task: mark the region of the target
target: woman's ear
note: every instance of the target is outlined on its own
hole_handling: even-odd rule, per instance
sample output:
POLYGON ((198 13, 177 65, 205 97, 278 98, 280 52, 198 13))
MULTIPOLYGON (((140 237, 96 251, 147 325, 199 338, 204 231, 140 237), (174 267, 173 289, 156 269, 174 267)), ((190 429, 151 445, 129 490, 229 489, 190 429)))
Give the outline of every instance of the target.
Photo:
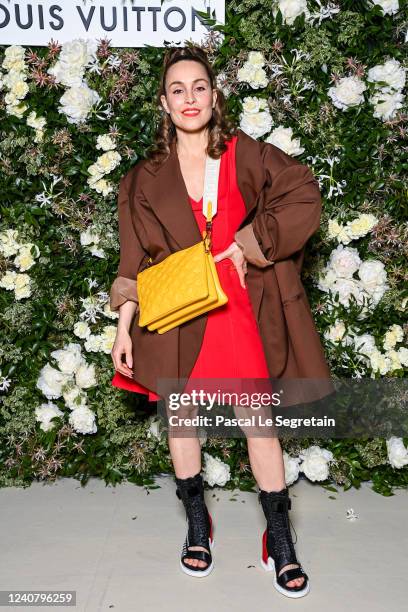
POLYGON ((167 106, 167 102, 165 96, 163 95, 162 94, 160 98, 162 106, 165 112, 169 112, 169 110, 167 106))

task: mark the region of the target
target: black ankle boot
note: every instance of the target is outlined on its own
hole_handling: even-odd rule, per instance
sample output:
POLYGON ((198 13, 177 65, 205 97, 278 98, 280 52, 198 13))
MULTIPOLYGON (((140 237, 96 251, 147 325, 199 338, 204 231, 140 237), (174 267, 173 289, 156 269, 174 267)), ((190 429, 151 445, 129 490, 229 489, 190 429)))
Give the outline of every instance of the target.
POLYGON ((181 569, 187 574, 196 577, 200 577, 207 576, 212 570, 214 566, 211 553, 211 549, 213 545, 212 522, 211 516, 206 506, 204 499, 204 485, 202 477, 200 473, 196 475, 185 479, 175 478, 177 487, 176 492, 178 498, 182 500, 186 511, 186 518, 188 521, 188 529, 181 556, 180 563, 181 569), (184 561, 186 558, 193 559, 198 559, 207 563, 206 567, 196 567, 184 561), (191 546, 202 546, 209 551, 199 550, 187 550, 191 546))
POLYGON ((260 490, 258 497, 268 524, 262 536, 262 567, 267 571, 275 571, 274 586, 279 592, 289 597, 295 598, 306 595, 310 589, 308 577, 297 559, 291 535, 288 512, 291 507, 288 488, 286 487, 279 491, 268 492, 260 490), (305 578, 301 586, 287 586, 287 582, 301 577, 305 578), (280 569, 289 564, 297 564, 299 567, 286 570, 279 576, 280 569))

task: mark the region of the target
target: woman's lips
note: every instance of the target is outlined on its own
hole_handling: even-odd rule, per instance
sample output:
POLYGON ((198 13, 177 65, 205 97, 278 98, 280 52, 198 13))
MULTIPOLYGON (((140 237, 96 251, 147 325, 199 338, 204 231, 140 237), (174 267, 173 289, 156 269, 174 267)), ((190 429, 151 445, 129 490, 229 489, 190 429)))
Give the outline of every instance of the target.
POLYGON ((200 111, 198 110, 192 111, 192 110, 190 111, 183 111, 183 113, 181 113, 185 116, 189 116, 192 117, 198 115, 200 111))

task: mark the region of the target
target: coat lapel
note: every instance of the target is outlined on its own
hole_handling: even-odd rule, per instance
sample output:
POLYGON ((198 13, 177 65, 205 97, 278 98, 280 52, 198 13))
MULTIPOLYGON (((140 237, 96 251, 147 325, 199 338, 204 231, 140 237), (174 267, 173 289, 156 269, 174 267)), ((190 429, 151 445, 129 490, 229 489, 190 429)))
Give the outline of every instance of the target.
MULTIPOLYGON (((202 239, 200 231, 188 198, 188 194, 182 174, 174 140, 170 146, 170 153, 166 161, 157 168, 148 163, 145 167, 152 176, 152 180, 146 181, 143 186, 143 192, 155 214, 166 229, 171 235, 181 249, 191 246, 202 239)), ((246 214, 237 230, 244 226, 257 204, 257 199, 265 181, 265 172, 263 166, 258 142, 238 128, 237 132, 236 159, 237 183, 246 207, 246 214)))

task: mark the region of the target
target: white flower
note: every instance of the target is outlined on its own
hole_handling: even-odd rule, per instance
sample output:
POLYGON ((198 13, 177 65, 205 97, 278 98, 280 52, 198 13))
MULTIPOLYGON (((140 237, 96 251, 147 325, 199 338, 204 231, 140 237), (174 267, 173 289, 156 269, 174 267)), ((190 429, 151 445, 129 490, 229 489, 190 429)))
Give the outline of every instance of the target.
POLYGON ((18 230, 9 229, 4 231, 0 235, 0 251, 5 257, 9 257, 16 254, 21 246, 17 241, 18 234, 18 230))
POLYGON ((364 334, 359 336, 353 336, 353 339, 355 350, 363 354, 368 357, 372 354, 377 350, 375 343, 375 339, 372 335, 368 334, 364 334))
MULTIPOLYGON (((13 95, 16 100, 20 100, 24 98, 27 94, 29 90, 29 86, 28 85, 24 80, 20 80, 13 84, 13 85, 10 89, 10 94, 12 97, 13 95)), ((7 100, 7 95, 6 97, 6 102, 7 100)))
POLYGON ((343 321, 337 319, 333 325, 324 333, 324 337, 329 340, 333 342, 342 342, 345 344, 351 344, 352 342, 351 338, 346 333, 346 329, 345 325, 343 321))
POLYGON ((41 130, 45 127, 46 123, 46 119, 45 118, 41 116, 37 116, 35 111, 32 111, 28 116, 26 120, 28 126, 33 128, 37 130, 41 130))
POLYGON ((121 160, 120 154, 116 151, 107 151, 99 157, 96 161, 96 166, 98 171, 103 175, 112 172, 119 164, 121 160))
POLYGON ((275 18, 279 8, 282 14, 283 22, 289 25, 292 25, 297 17, 303 13, 307 19, 310 15, 306 0, 275 0, 273 9, 272 11, 275 18))
POLYGON ((100 240, 100 236, 90 227, 83 232, 81 232, 80 237, 80 241, 81 245, 86 246, 88 246, 92 244, 98 244, 100 240))
POLYGON ((23 114, 24 114, 28 107, 27 105, 23 103, 18 103, 20 104, 7 104, 6 108, 6 112, 10 115, 16 116, 17 118, 21 118, 23 114))
POLYGON ((60 54, 58 60, 54 66, 48 69, 48 73, 54 76, 57 83, 60 83, 68 87, 80 87, 83 81, 85 69, 94 58, 97 47, 96 41, 92 40, 85 41, 82 39, 77 39, 64 43, 60 54))
POLYGON ((344 278, 352 278, 353 274, 359 269, 361 262, 357 249, 349 247, 345 247, 342 245, 338 245, 332 252, 327 266, 333 269, 337 276, 344 278))
POLYGON ((358 271, 361 282, 365 290, 373 296, 378 296, 375 294, 381 294, 381 297, 387 287, 386 283, 387 279, 387 274, 383 263, 377 260, 370 260, 362 263, 358 271))
POLYGON ((103 345, 102 339, 100 335, 91 334, 87 339, 84 344, 85 350, 89 352, 100 352, 102 349, 102 343, 103 345))
POLYGON ((109 182, 104 179, 100 179, 95 182, 94 182, 89 179, 88 180, 88 184, 99 193, 102 193, 103 196, 106 196, 113 191, 113 185, 109 182))
POLYGON ((354 297, 358 305, 364 306, 364 298, 368 298, 367 294, 363 291, 361 286, 359 282, 353 279, 345 278, 337 278, 337 279, 332 288, 331 287, 331 292, 338 295, 339 302, 345 306, 349 306, 351 297, 352 296, 354 297))
POLYGON ((356 239, 360 238, 364 236, 378 223, 378 219, 374 215, 365 213, 358 216, 360 217, 348 222, 345 229, 347 233, 352 239, 356 239))
POLYGON ((79 321, 74 325, 74 329, 73 330, 75 335, 78 337, 82 339, 88 338, 91 333, 90 327, 86 321, 79 321))
POLYGON ((10 291, 15 289, 16 283, 17 274, 15 271, 9 270, 1 277, 0 282, 0 287, 10 291))
POLYGON ((46 432, 54 428, 55 424, 52 421, 53 418, 63 416, 63 412, 59 409, 57 405, 51 402, 43 403, 43 404, 35 409, 36 420, 41 423, 40 428, 46 432))
POLYGON ((264 110, 268 109, 267 101, 265 99, 252 96, 248 96, 244 98, 242 106, 244 114, 256 114, 264 110))
POLYGON ((162 438, 162 433, 161 420, 159 417, 155 416, 151 417, 149 427, 147 433, 147 437, 149 438, 153 437, 160 441, 162 438))
POLYGON ((205 463, 205 467, 203 475, 203 479, 208 482, 210 486, 218 485, 219 486, 224 486, 230 479, 230 466, 220 460, 220 459, 213 457, 209 453, 204 453, 205 463))
POLYGON ((68 374, 72 374, 76 372, 80 366, 84 363, 84 359, 81 353, 81 345, 74 343, 69 343, 64 349, 56 350, 51 353, 51 356, 57 360, 58 366, 62 372, 68 374))
POLYGON ((68 89, 60 99, 60 103, 59 112, 65 114, 69 123, 76 124, 85 122, 90 112, 93 105, 101 99, 98 93, 90 88, 86 83, 83 83, 79 86, 68 89))
POLYGON ((269 132, 272 126, 272 118, 269 112, 266 100, 249 96, 244 98, 243 105, 243 111, 240 116, 240 128, 246 133, 254 138, 258 138, 269 132))
POLYGON ((15 298, 18 300, 29 297, 31 294, 31 281, 30 277, 26 274, 17 274, 15 278, 15 298))
POLYGON ((403 330, 400 325, 394 324, 389 328, 384 337, 383 342, 384 349, 388 350, 395 347, 395 345, 403 340, 403 330))
POLYGON ((299 464, 301 460, 300 458, 294 458, 288 455, 287 451, 283 451, 283 456, 285 476, 285 480, 286 486, 290 486, 292 484, 298 479, 299 475, 299 464))
POLYGON ((62 396, 62 387, 70 380, 70 376, 54 368, 47 363, 41 370, 36 385, 48 399, 56 399, 62 396))
POLYGON ((403 366, 408 367, 408 348, 404 347, 400 347, 397 352, 398 353, 398 357, 400 361, 403 366))
POLYGON ((106 151, 112 150, 116 148, 116 144, 111 135, 107 134, 105 134, 97 136, 97 141, 96 148, 99 149, 106 151))
POLYGON ((267 86, 268 82, 266 73, 262 66, 265 62, 263 54, 252 50, 248 55, 248 58, 244 65, 237 71, 237 81, 249 83, 252 88, 256 89, 267 86))
POLYGON ((95 416, 94 412, 85 406, 83 406, 74 409, 71 413, 69 417, 69 422, 76 431, 83 434, 87 434, 96 433, 97 427, 95 421, 95 416))
POLYGON ((329 219, 328 224, 328 234, 329 238, 333 239, 337 239, 338 243, 347 244, 351 241, 351 238, 345 227, 339 224, 337 220, 329 219))
POLYGON ((374 5, 378 5, 382 8, 384 15, 389 14, 394 14, 398 12, 399 10, 399 1, 397 0, 370 0, 371 4, 374 5))
POLYGON ((389 372, 393 372, 402 368, 402 365, 399 357, 399 353, 395 350, 391 349, 386 351, 385 355, 386 359, 388 359, 390 363, 389 370, 389 372))
POLYGON ((95 366, 92 364, 88 364, 84 361, 79 367, 75 373, 75 377, 78 387, 85 389, 89 388, 97 384, 96 378, 95 371, 95 366))
POLYGON ((360 105, 364 101, 363 93, 367 88, 364 82, 356 76, 341 77, 335 86, 329 88, 328 92, 328 96, 333 100, 333 104, 338 108, 342 110, 346 110, 351 107, 360 105))
POLYGON ((24 62, 25 50, 24 48, 18 45, 12 45, 6 48, 4 53, 5 59, 3 60, 2 67, 6 70, 16 70, 20 71, 22 66, 25 66, 24 62))
POLYGON ((21 271, 25 271, 31 268, 35 263, 35 258, 39 257, 40 252, 38 246, 31 243, 27 243, 19 247, 19 253, 15 259, 14 263, 21 271), (30 253, 34 246, 34 256, 30 253))
POLYGON ((300 470, 304 473, 309 480, 314 481, 323 481, 327 479, 329 475, 329 462, 333 460, 333 454, 326 449, 323 449, 314 444, 299 454, 299 457, 303 460, 300 466, 300 470))
POLYGON ((86 406, 87 398, 87 394, 77 386, 71 382, 66 389, 63 389, 63 398, 65 402, 67 407, 72 410, 81 406, 86 406))
POLYGON ((377 349, 374 349, 369 356, 370 362, 371 367, 374 373, 378 372, 382 375, 386 374, 390 371, 391 365, 391 360, 387 356, 383 354, 377 349))
POLYGON ((395 468, 399 469, 403 467, 408 464, 408 451, 405 447, 402 438, 391 436, 386 442, 389 463, 395 468))
POLYGON ((371 82, 378 83, 377 87, 380 87, 381 91, 391 93, 394 91, 402 90, 405 86, 406 76, 406 69, 402 66, 398 60, 393 58, 388 60, 383 64, 376 65, 368 71, 367 80, 371 82), (384 81, 387 85, 381 85, 384 81))
POLYGON ((265 140, 265 141, 274 145, 278 147, 282 150, 287 154, 292 156, 296 156, 301 154, 306 150, 300 146, 300 138, 293 138, 293 131, 291 127, 285 128, 282 126, 277 126, 265 140))
POLYGON ((108 325, 104 329, 101 335, 101 341, 100 350, 109 355, 112 350, 116 335, 117 330, 116 326, 108 325))
POLYGON ((389 93, 380 91, 375 92, 369 101, 374 105, 374 110, 373 117, 384 120, 388 120, 394 118, 398 109, 402 108, 405 95, 400 92, 389 93))

